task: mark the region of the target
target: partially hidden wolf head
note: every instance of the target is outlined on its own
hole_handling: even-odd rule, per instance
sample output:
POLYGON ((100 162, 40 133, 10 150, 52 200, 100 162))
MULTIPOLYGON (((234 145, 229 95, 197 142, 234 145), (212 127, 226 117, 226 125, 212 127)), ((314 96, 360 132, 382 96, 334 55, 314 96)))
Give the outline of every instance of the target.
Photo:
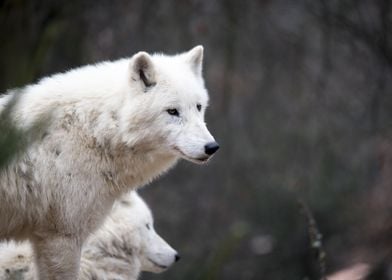
POLYGON ((134 225, 135 236, 140 237, 139 242, 139 257, 141 264, 141 270, 158 273, 163 271, 170 267, 175 262, 179 260, 179 255, 161 236, 157 234, 154 228, 153 218, 150 210, 147 205, 136 192, 132 192, 121 200, 122 207, 132 207, 131 211, 129 211, 128 222, 134 225))
POLYGON ((139 266, 141 271, 145 271, 157 273, 161 272, 167 269, 180 258, 177 252, 161 237, 155 231, 151 212, 148 206, 135 191, 125 195, 115 203, 112 212, 107 219, 101 228, 91 237, 86 250, 101 251, 98 255, 109 255, 113 258, 122 259, 124 255, 129 253, 137 268, 139 266))
POLYGON ((198 163, 206 162, 220 147, 207 128, 204 120, 204 116, 209 100, 202 75, 203 47, 197 46, 189 51, 178 55, 170 56, 159 54, 151 55, 145 52, 139 52, 132 57, 129 64, 129 94, 125 99, 123 106, 121 129, 123 139, 131 145, 144 145, 144 149, 151 147, 158 147, 163 152, 168 152, 176 156, 198 163))

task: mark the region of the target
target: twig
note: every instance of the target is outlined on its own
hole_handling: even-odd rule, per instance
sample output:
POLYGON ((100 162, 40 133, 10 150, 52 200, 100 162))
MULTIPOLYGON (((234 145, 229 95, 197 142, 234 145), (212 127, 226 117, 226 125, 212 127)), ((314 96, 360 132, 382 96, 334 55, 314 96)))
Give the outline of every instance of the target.
POLYGON ((319 230, 313 215, 309 207, 305 201, 301 199, 298 199, 298 204, 299 204, 303 214, 307 220, 308 226, 308 232, 310 240, 310 244, 311 248, 315 249, 317 253, 317 261, 319 265, 320 273, 320 280, 327 280, 326 273, 326 254, 323 247, 322 239, 322 235, 319 230))

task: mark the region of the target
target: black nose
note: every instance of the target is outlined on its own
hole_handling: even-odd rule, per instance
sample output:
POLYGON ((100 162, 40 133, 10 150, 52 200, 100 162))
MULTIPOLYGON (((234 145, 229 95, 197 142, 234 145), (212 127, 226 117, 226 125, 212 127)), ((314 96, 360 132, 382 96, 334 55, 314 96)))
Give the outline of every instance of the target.
POLYGON ((179 254, 176 254, 175 257, 175 262, 178 262, 180 259, 181 258, 179 254))
POLYGON ((216 142, 212 142, 205 145, 205 152, 207 155, 211 155, 215 153, 219 148, 219 144, 216 142))

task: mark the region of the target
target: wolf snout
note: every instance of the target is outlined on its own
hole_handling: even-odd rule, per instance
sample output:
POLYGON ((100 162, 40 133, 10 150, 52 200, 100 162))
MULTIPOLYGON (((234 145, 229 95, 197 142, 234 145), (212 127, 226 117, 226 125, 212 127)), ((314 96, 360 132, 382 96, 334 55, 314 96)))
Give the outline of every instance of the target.
POLYGON ((177 253, 175 256, 175 262, 178 262, 181 258, 181 256, 177 253))
POLYGON ((204 148, 205 148, 205 153, 208 155, 213 155, 219 148, 219 144, 216 142, 211 142, 207 144, 206 144, 204 148))

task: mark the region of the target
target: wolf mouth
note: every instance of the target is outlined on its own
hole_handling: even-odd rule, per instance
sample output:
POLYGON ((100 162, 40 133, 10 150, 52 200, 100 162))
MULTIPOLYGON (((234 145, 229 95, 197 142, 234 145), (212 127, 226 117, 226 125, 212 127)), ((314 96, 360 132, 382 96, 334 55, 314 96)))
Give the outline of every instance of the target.
POLYGON ((176 146, 172 148, 179 154, 179 155, 185 159, 186 159, 192 162, 199 164, 203 164, 207 162, 210 158, 210 156, 201 157, 197 158, 193 158, 188 156, 177 147, 176 146))
POLYGON ((196 160, 202 162, 207 162, 209 160, 210 156, 206 156, 206 157, 197 158, 196 160))
POLYGON ((169 267, 167 266, 161 265, 149 258, 148 257, 148 261, 149 261, 154 265, 162 269, 166 269, 169 267))

